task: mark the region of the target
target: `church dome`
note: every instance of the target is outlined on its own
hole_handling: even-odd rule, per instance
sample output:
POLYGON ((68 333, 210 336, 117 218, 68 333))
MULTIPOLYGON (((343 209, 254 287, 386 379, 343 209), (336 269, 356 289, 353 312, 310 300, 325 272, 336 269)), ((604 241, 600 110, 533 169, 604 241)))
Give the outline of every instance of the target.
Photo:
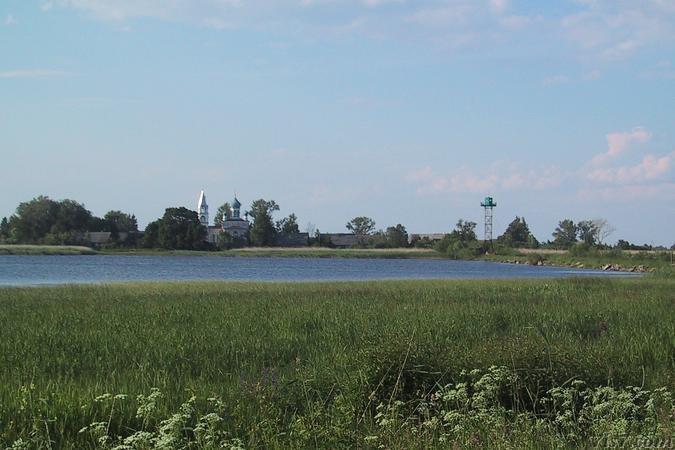
POLYGON ((232 207, 235 208, 240 208, 241 206, 241 204, 237 198, 235 196, 232 207))

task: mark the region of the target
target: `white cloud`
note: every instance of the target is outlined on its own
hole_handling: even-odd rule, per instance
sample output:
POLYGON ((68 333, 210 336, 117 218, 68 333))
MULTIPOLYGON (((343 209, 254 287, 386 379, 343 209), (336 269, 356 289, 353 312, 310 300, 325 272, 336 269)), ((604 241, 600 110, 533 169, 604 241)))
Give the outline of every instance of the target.
POLYGON ((502 13, 508 8, 509 4, 509 0, 489 0, 488 3, 491 10, 496 13, 500 14, 502 13))
POLYGON ((649 141, 652 136, 650 132, 643 127, 636 127, 631 130, 626 132, 615 132, 607 134, 606 137, 608 147, 606 152, 596 155, 590 162, 595 165, 602 164, 624 153, 634 144, 643 144, 649 141))
POLYGON ((479 173, 464 166, 453 173, 445 175, 436 173, 430 165, 411 172, 404 177, 406 181, 417 185, 416 191, 418 195, 425 196, 452 193, 484 193, 491 192, 497 189, 504 190, 545 190, 559 185, 565 177, 557 166, 523 169, 520 164, 513 162, 497 162, 479 173))
POLYGON ((631 151, 637 144, 644 145, 651 140, 652 134, 643 127, 636 127, 629 131, 611 133, 607 134, 607 150, 593 157, 579 172, 581 185, 578 191, 579 196, 584 199, 600 199, 608 201, 629 201, 660 196, 667 198, 675 197, 675 185, 672 174, 675 163, 675 151, 662 155, 648 153, 636 160, 631 151))
POLYGON ((560 75, 555 75, 547 77, 542 80, 542 84, 545 86, 550 86, 564 84, 570 82, 569 77, 565 75, 559 74, 560 75))
POLYGON ((607 59, 624 59, 651 45, 659 45, 675 41, 675 8, 666 4, 666 0, 643 0, 639 1, 623 0, 595 0, 580 2, 586 7, 582 10, 566 16, 561 21, 562 30, 564 35, 587 52, 589 56, 607 59))
POLYGON ((526 13, 508 0, 440 0, 418 1, 396 0, 76 0, 43 0, 42 9, 60 7, 74 9, 101 20, 119 22, 142 18, 185 22, 220 29, 246 28, 261 29, 284 29, 306 36, 313 33, 323 36, 340 36, 349 33, 363 35, 377 39, 413 39, 431 42, 442 48, 452 49, 481 46, 489 50, 496 45, 520 45, 526 50, 532 47, 529 40, 535 36, 527 31, 540 24, 535 37, 554 51, 566 51, 560 40, 568 40, 583 50, 579 54, 590 58, 623 59, 648 47, 675 42, 675 8, 670 0, 579 0, 573 3, 573 12, 561 18, 543 8, 538 16, 526 13))
POLYGON ((594 69, 584 74, 583 78, 586 80, 594 81, 600 79, 602 76, 602 72, 598 69, 594 69))
POLYGON ((675 151, 659 155, 651 153, 643 154, 636 160, 630 151, 635 144, 645 144, 651 140, 652 134, 643 127, 636 127, 628 131, 607 133, 607 150, 591 158, 577 169, 564 171, 556 165, 542 166, 526 165, 512 161, 498 161, 489 166, 479 170, 467 167, 461 167, 448 173, 435 170, 429 165, 408 173, 403 179, 414 186, 418 195, 425 196, 461 193, 492 193, 502 191, 525 191, 554 189, 564 185, 566 189, 574 189, 583 200, 612 198, 618 201, 629 201, 637 198, 661 195, 668 198, 675 197, 675 183, 673 177, 675 166, 675 151), (626 157, 633 161, 623 161, 626 157))
POLYGON ((606 183, 632 184, 649 181, 657 180, 670 172, 675 160, 675 151, 670 154, 659 157, 652 154, 646 154, 639 163, 631 166, 605 167, 593 169, 588 172, 587 178, 593 182, 606 183))
POLYGON ((60 70, 40 69, 31 69, 27 70, 15 70, 0 72, 0 78, 40 78, 59 77, 71 75, 73 74, 70 72, 60 70))
POLYGON ((519 15, 513 14, 511 15, 503 16, 498 19, 499 24, 504 28, 512 31, 516 31, 524 29, 534 23, 542 20, 542 16, 533 16, 519 15))

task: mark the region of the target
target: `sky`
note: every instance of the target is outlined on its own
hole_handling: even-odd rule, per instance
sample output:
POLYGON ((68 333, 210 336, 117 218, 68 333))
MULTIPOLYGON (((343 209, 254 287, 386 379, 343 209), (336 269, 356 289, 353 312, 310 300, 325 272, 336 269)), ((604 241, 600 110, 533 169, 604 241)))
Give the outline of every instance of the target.
POLYGON ((161 216, 167 206, 186 206, 195 210, 200 190, 204 189, 212 212, 236 194, 246 207, 257 198, 274 199, 281 207, 277 218, 296 212, 303 230, 309 222, 324 232, 344 232, 347 220, 360 215, 371 216, 381 229, 401 222, 411 232, 448 232, 460 218, 482 223, 481 201, 487 194, 496 198, 495 233, 500 234, 515 216, 524 216, 538 240, 547 241, 560 220, 606 218, 617 230, 608 240, 625 239, 635 243, 671 246, 675 241, 675 0, 571 0, 565 1, 465 0, 0 0, 0 217, 12 215, 18 203, 39 195, 80 201, 97 216, 113 208, 136 214, 141 226, 161 216))

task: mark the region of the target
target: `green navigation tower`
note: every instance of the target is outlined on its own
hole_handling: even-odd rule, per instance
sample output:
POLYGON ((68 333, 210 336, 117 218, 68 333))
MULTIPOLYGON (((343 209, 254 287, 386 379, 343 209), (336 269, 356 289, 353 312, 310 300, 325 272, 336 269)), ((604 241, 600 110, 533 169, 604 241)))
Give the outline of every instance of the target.
POLYGON ((485 218, 484 223, 484 245, 489 246, 488 248, 492 248, 493 234, 493 209, 498 205, 494 202, 493 197, 487 196, 481 204, 484 209, 485 214, 484 215, 485 218))

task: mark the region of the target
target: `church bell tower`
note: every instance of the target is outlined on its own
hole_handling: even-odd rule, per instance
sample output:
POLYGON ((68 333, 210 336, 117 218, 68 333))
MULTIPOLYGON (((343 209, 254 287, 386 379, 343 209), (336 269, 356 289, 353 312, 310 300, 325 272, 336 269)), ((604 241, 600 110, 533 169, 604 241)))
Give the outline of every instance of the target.
POLYGON ((208 227, 209 221, 208 205, 207 205, 204 191, 202 190, 199 197, 198 206, 197 211, 198 209, 198 214, 200 223, 204 226, 208 227))

